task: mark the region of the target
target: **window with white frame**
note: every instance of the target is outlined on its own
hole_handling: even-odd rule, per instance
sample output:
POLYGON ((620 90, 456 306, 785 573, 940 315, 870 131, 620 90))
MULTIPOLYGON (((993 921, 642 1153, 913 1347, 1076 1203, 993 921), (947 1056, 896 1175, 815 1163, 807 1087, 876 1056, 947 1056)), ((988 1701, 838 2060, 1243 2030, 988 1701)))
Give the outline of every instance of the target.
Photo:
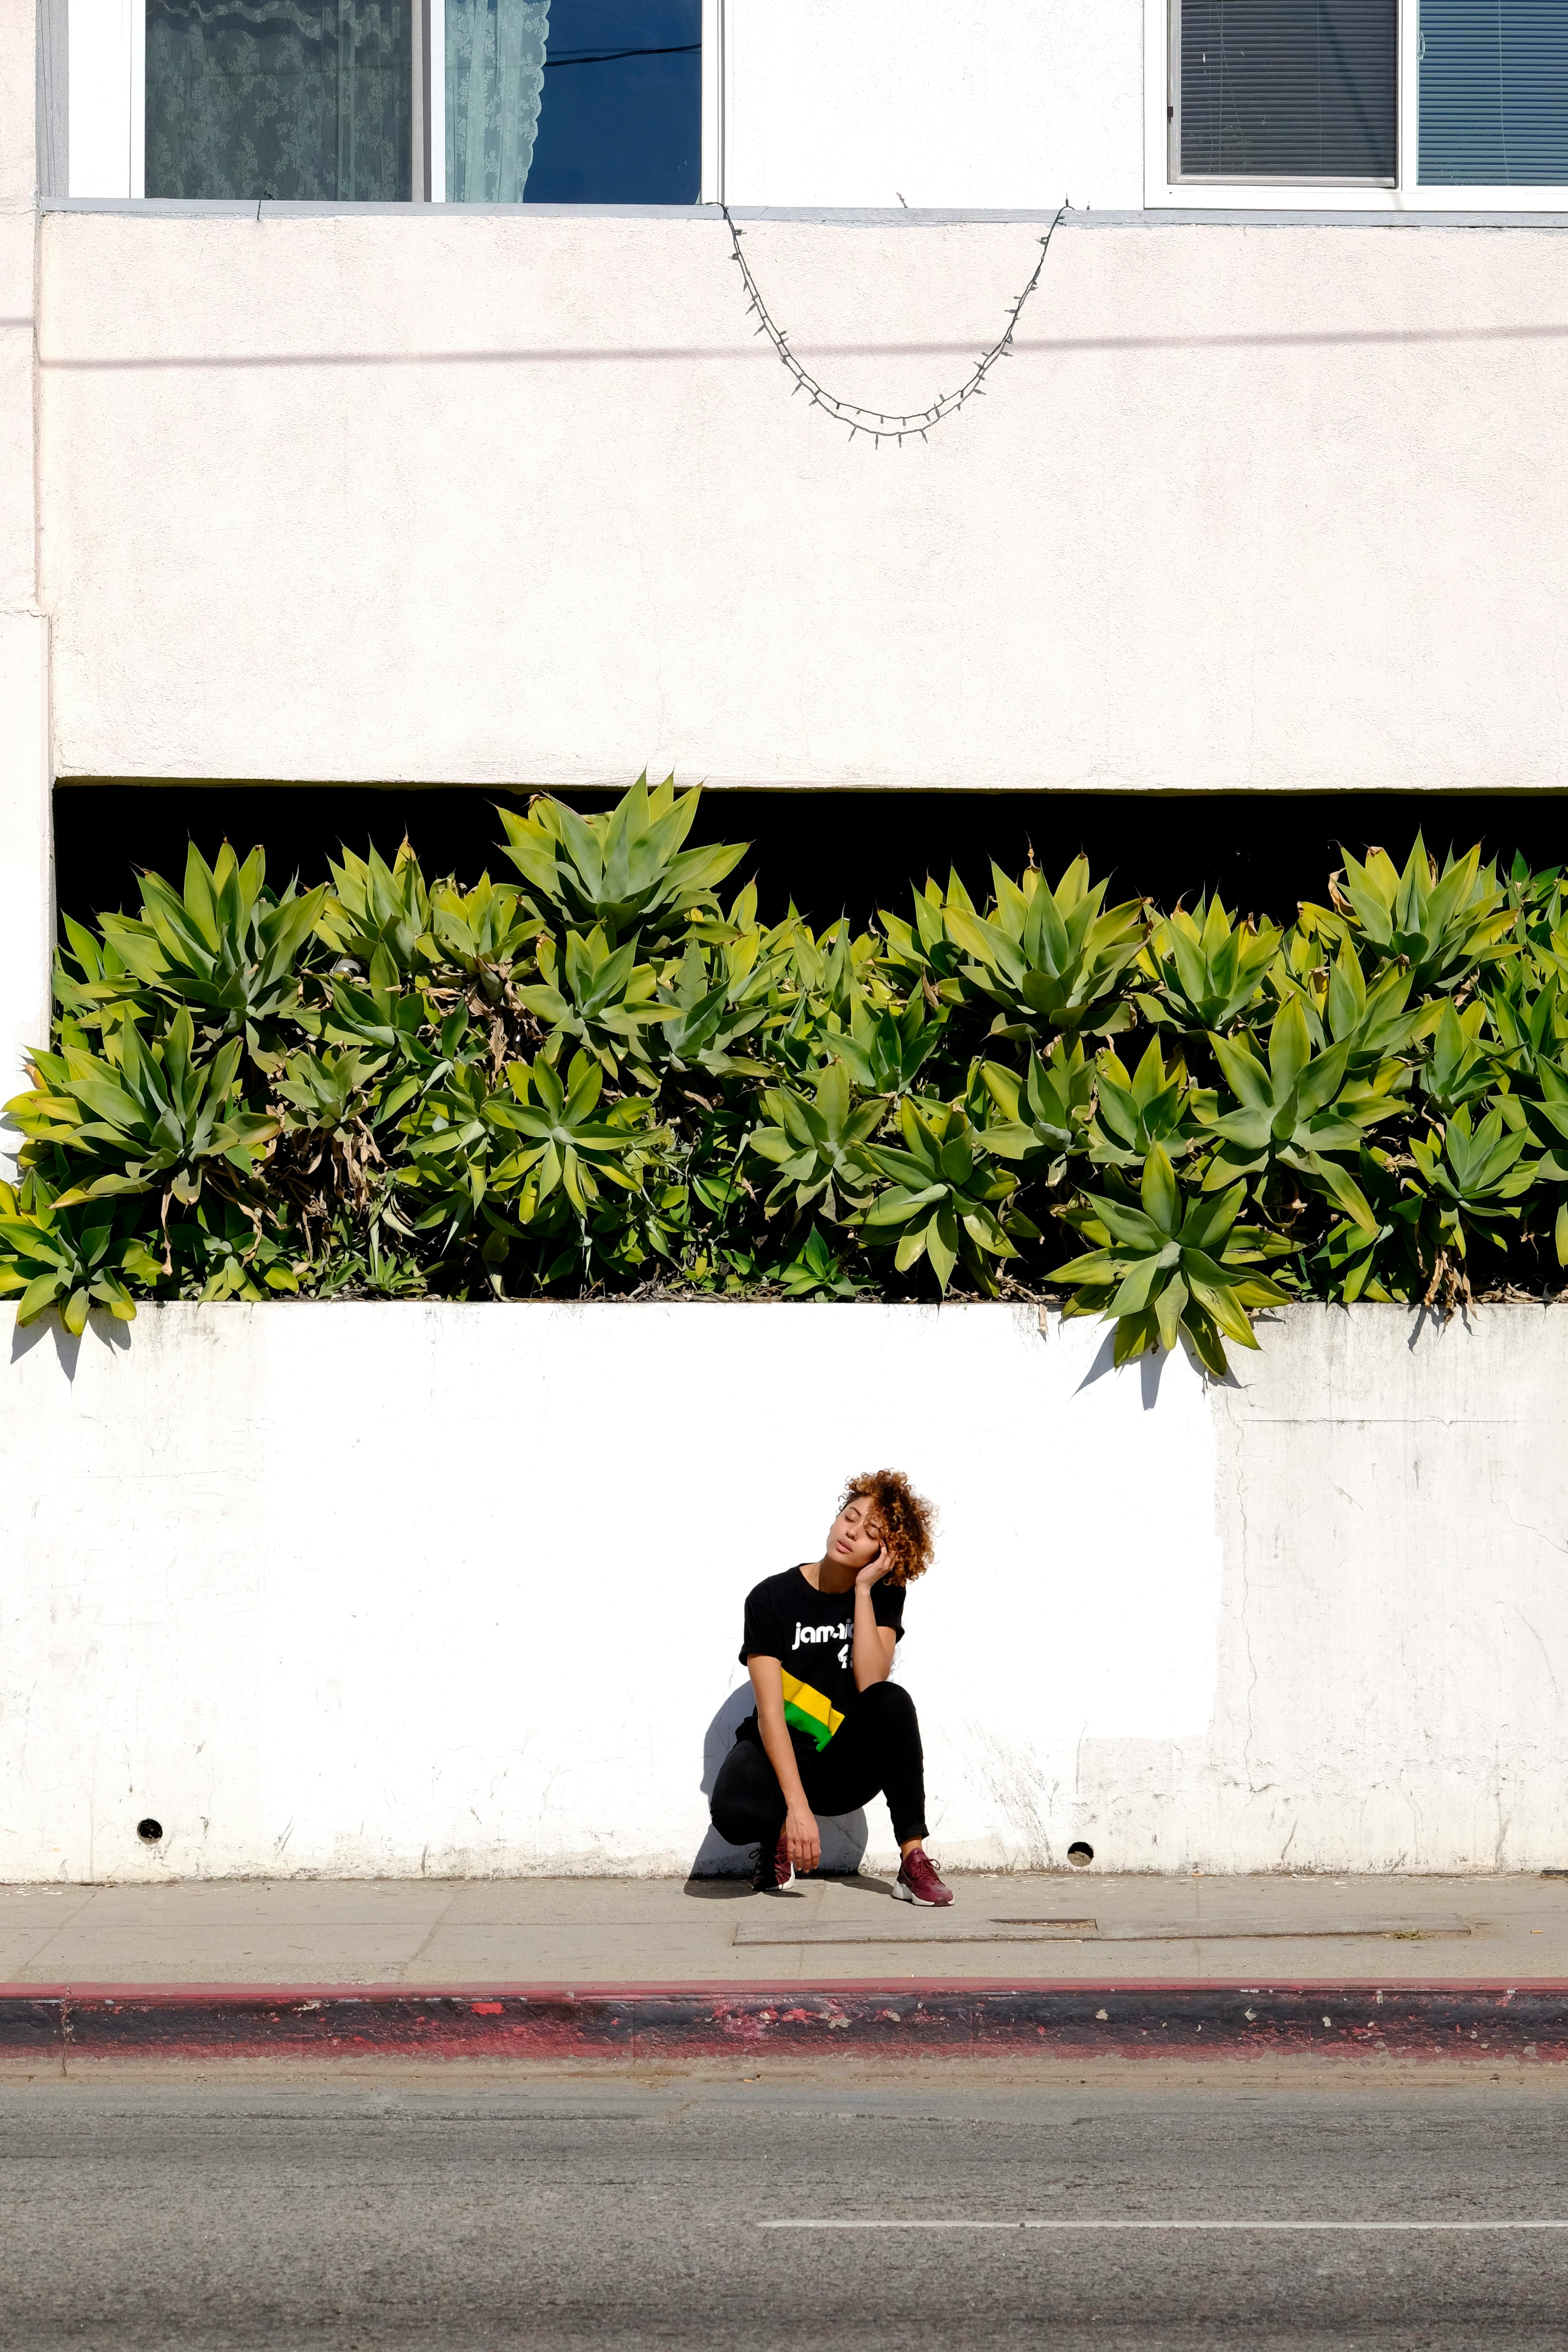
POLYGON ((1568 0, 1421 0, 1419 61, 1419 169, 1421 183, 1434 186, 1568 186, 1568 0))
POLYGON ((1172 179, 1266 180, 1290 184, 1319 179, 1392 184, 1397 175, 1397 0, 1174 0, 1172 179))
POLYGON ((702 0, 71 0, 71 194, 255 201, 689 204, 700 197, 702 114, 702 0))
POLYGON ((1485 209, 1568 209, 1568 0, 1150 0, 1150 200, 1155 203, 1458 206, 1485 209), (1156 91, 1164 95, 1157 126, 1152 113, 1156 91))

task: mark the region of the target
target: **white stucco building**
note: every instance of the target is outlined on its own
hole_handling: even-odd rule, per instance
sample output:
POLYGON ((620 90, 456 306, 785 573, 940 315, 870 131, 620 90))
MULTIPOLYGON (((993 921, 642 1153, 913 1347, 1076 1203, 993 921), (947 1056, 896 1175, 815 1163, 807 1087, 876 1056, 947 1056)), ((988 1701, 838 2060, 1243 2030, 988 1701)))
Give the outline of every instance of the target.
POLYGON ((237 66, 226 16, 185 0, 5 0, 0 310, 0 1039, 7 1066, 42 1027, 54 778, 622 783, 645 760, 714 783, 1559 790, 1563 754, 1562 375, 1568 317, 1568 6, 1550 0, 274 0, 233 20, 262 28, 237 66), (1000 331, 1056 206, 1071 200, 1008 366, 929 443, 873 448, 812 413, 746 314, 718 198, 735 208, 772 310, 819 377, 849 400, 900 412, 952 387, 1000 331), (557 93, 646 70, 616 98, 618 149, 597 148, 557 93), (680 193, 681 204, 540 202, 563 187, 680 193), (308 154, 261 134, 310 111, 308 154), (432 202, 448 188, 525 202, 432 202), (407 198, 350 202, 342 184, 407 198))
MULTIPOLYGON (((47 1031, 56 784, 623 784, 641 766, 732 786, 1561 793, 1567 736, 1568 0, 0 0, 0 1076, 47 1031), (835 394, 879 412, 921 409, 995 341, 1065 200, 1038 288, 986 393, 922 440, 878 446, 814 411, 747 313, 722 204, 792 347, 835 394)), ((1010 1323, 973 1345, 1122 1487, 1127 1553, 1065 1629, 1099 1679, 1029 1762, 1034 1685, 1008 1696, 952 1790, 952 1837, 973 1860, 1052 1858, 1085 1830, 1135 1865, 1531 1866, 1551 1855, 1563 1775, 1555 1325, 1498 1413, 1506 1311, 1470 1359, 1456 1328, 1426 1389, 1392 1308, 1346 1339, 1326 1310, 1302 1310, 1250 1410, 1175 1371, 1163 1401, 1087 1385, 1084 1362, 1010 1323), (1489 1558, 1500 1493, 1529 1525, 1500 1570, 1489 1558), (1134 1666, 1095 1655, 1105 1627, 1142 1624, 1134 1666)), ((313 1463, 342 1384, 300 1335, 400 1361, 450 1416, 452 1350, 496 1351, 535 1381, 547 1326, 479 1310, 276 1308, 167 1311, 132 1363, 56 1361, 39 1329, 14 1349, 5 1535, 29 1569, 8 1620, 5 1751, 27 1800, 0 1871, 81 1876, 137 1868, 136 1811, 169 1816, 173 1868, 280 1867, 289 1820, 311 1868, 676 1866, 702 1831, 695 1770, 648 1698, 658 1639, 607 1692, 558 1691, 545 1726, 565 1739, 587 1703, 616 1719, 616 1771, 650 1791, 606 1832, 592 1780, 560 1796, 547 1739, 501 1803, 512 1687, 492 1656, 476 1696, 473 1643, 523 1641, 521 1601, 428 1638, 445 1538, 399 1500, 397 1428, 358 1428, 392 1581, 348 1574, 354 1528, 324 1516, 300 1555, 276 1483, 313 1463), (441 1682, 439 1752, 374 1781, 403 1738, 414 1652, 441 1682), (339 1578, 314 1655, 268 1645, 331 1570, 339 1578), (206 1711, 244 1736, 208 1750, 206 1711)), ((976 1560, 1007 1560, 1007 1626, 1047 1646, 1065 1622, 1030 1554, 1045 1471, 1023 1464, 1007 1509, 953 1457, 953 1512, 976 1560)), ((790 1497, 806 1541, 830 1449, 790 1497)), ((695 1378, 709 1324, 667 1341, 695 1378)), ((878 1326, 890 1390, 905 1341, 878 1326)), ((679 1689, 693 1721, 723 1692, 679 1689)))

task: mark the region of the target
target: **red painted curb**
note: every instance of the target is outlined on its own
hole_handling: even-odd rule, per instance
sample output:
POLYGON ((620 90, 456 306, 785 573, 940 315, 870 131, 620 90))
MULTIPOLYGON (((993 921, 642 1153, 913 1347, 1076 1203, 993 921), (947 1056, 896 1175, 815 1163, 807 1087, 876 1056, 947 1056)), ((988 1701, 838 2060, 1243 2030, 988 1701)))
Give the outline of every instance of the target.
POLYGON ((1324 1982, 1274 1988, 1137 1982, 1121 1987, 973 1981, 962 1984, 797 1986, 504 1987, 459 1992, 395 1987, 75 1986, 0 1988, 0 2055, 60 2064, 71 2057, 184 2060, 398 2057, 656 2063, 672 2058, 862 2053, 883 2057, 1043 2055, 1256 2059, 1301 2053, 1568 2064, 1568 1984, 1374 1986, 1324 1982))

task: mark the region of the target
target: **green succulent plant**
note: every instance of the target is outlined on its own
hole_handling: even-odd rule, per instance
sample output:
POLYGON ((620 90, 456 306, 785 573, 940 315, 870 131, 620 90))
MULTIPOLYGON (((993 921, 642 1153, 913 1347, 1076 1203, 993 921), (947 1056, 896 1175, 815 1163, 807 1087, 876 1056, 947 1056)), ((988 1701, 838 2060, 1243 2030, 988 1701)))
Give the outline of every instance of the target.
POLYGON ((1228 1110, 1206 1109, 1199 1115, 1215 1147, 1204 1181, 1207 1190, 1218 1190, 1239 1177, 1260 1173, 1278 1164, 1304 1174, 1315 1174, 1325 1155, 1356 1153, 1367 1131, 1399 1110, 1402 1068, 1394 1061, 1381 1066, 1372 1078, 1353 1079, 1348 1076, 1351 1050, 1348 1041, 1314 1055, 1306 1009, 1294 994, 1279 1009, 1268 1032, 1267 1064, 1247 1038, 1210 1036, 1210 1046, 1236 1107, 1228 1110))
POLYGON ((1090 1158, 1098 1167, 1139 1168, 1157 1143, 1174 1160, 1185 1159, 1205 1139, 1205 1121, 1212 1124, 1215 1110, 1215 1096, 1191 1087, 1184 1064, 1178 1058, 1166 1065, 1156 1035, 1131 1074, 1113 1052, 1106 1048, 1097 1059, 1097 1107, 1089 1125, 1087 1139, 1090 1158))
MULTIPOLYGON (((142 910, 139 919, 114 913, 102 918, 103 940, 135 982, 142 1005, 176 1009, 201 1032, 204 1046, 235 1037, 263 1068, 275 1066, 280 1048, 280 1026, 299 1005, 299 962, 317 927, 328 895, 324 887, 301 894, 291 884, 279 899, 265 887, 265 856, 258 847, 241 863, 226 842, 210 869, 193 844, 188 852, 183 894, 150 871, 142 877, 142 910)), ((115 984, 103 979, 89 985, 98 996, 115 984)))
POLYGON ((17 1323, 27 1324, 51 1307, 58 1309, 66 1329, 76 1337, 84 1329, 89 1311, 96 1306, 121 1321, 132 1321, 136 1312, 128 1280, 156 1285, 163 1270, 138 1234, 127 1230, 122 1204, 96 1202, 64 1206, 53 1197, 38 1171, 29 1171, 16 1187, 0 1181, 0 1296, 16 1296, 17 1323))
POLYGON ((1010 1170, 997 1167, 989 1156, 984 1131, 974 1129, 962 1108, 904 1099, 898 1108, 903 1149, 869 1145, 866 1155, 874 1168, 892 1182, 875 1198, 860 1226, 867 1242, 894 1242, 896 1271, 905 1274, 925 1257, 944 1296, 961 1261, 978 1288, 990 1294, 996 1286, 988 1260, 1016 1257, 1019 1238, 1037 1238, 1037 1230, 1012 1206, 1019 1181, 1010 1170))
POLYGON ((1228 1031, 1260 998, 1266 976, 1279 952, 1283 934, 1273 923, 1253 924, 1233 919, 1217 895, 1212 900, 1201 896, 1191 912, 1179 907, 1152 927, 1138 964, 1156 984, 1152 990, 1139 990, 1135 1000, 1144 1017, 1157 1027, 1173 1026, 1185 1031, 1228 1031))
POLYGON ((981 1067, 982 1083, 1000 1116, 985 1119, 984 1133, 987 1150, 1003 1159, 1042 1170, 1047 1185, 1059 1184, 1072 1158, 1085 1152, 1095 1093, 1096 1068, 1086 1061, 1082 1042, 1057 1039, 1046 1053, 1031 1053, 1022 1074, 990 1060, 981 1067))
POLYGON ((866 1150, 887 1114, 881 1099, 854 1106, 848 1077, 842 1061, 835 1060, 817 1070, 812 1099, 790 1087, 773 1087, 762 1093, 759 1105, 765 1120, 749 1138, 749 1150, 781 1171, 764 1204, 770 1215, 790 1202, 797 1216, 810 1207, 831 1223, 868 1204, 875 1178, 866 1150))
POLYGON ((1449 992, 1479 971, 1500 964, 1518 950, 1514 936, 1516 914, 1492 865, 1482 866, 1479 847, 1458 859, 1448 855, 1440 874, 1418 834, 1402 872, 1382 848, 1371 850, 1363 863, 1342 849, 1344 880, 1331 885, 1332 910, 1312 909, 1326 932, 1363 941, 1374 955, 1402 963, 1416 989, 1449 992))
POLYGON ((672 778, 650 792, 645 774, 612 812, 584 815, 547 794, 535 799, 523 817, 503 807, 498 810, 506 836, 504 852, 522 877, 538 919, 557 933, 601 931, 611 947, 634 931, 647 946, 682 940, 692 915, 717 913, 716 888, 745 855, 745 845, 715 845, 689 849, 682 847, 699 810, 699 793, 677 796, 672 778))
POLYGON ((1079 858, 1052 888, 1033 866, 973 900, 955 873, 871 926, 760 919, 755 879, 720 902, 741 849, 690 847, 697 797, 640 781, 615 809, 583 816, 548 794, 507 815, 507 877, 428 879, 412 847, 342 854, 320 890, 269 892, 260 853, 188 858, 180 892, 149 874, 137 915, 62 921, 56 1027, 10 1112, 25 1166, 0 1236, 2 1286, 42 1312, 159 1298, 375 1297, 717 1293, 808 1298, 1070 1290, 1077 1311, 1110 1313, 1122 1357, 1184 1333, 1212 1370, 1260 1308, 1291 1291, 1327 1299, 1458 1300, 1475 1288, 1556 1290, 1568 1257, 1568 918, 1562 871, 1464 856, 1349 857, 1324 906, 1303 902, 1289 929, 1243 920, 1211 894, 1165 915, 1140 898, 1112 908, 1079 858), (1064 1219, 1093 1246, 1058 1276, 1047 1232, 1064 1219))
POLYGON ((1105 884, 1091 885, 1087 860, 1079 856, 1068 866, 1053 892, 1039 871, 1030 868, 1017 885, 994 866, 995 899, 992 913, 983 918, 954 879, 941 912, 946 941, 958 951, 957 975, 968 992, 997 1007, 991 1034, 1025 1041, 1124 1028, 1131 1018, 1123 982, 1144 944, 1148 924, 1142 901, 1104 908, 1105 884))
POLYGON ((1113 1359, 1121 1364, 1157 1346, 1173 1350, 1184 1332, 1201 1363, 1219 1378, 1228 1370, 1224 1341, 1256 1349, 1251 1315, 1260 1308, 1286 1304, 1289 1294, 1259 1269, 1268 1252, 1268 1237, 1237 1226, 1247 1188, 1239 1181, 1219 1195, 1184 1193, 1163 1146, 1155 1143, 1145 1157, 1138 1201, 1107 1194, 1089 1195, 1068 1220, 1095 1247, 1055 1270, 1054 1279, 1072 1286, 1068 1316, 1098 1312, 1114 1323, 1113 1359))
POLYGON ((553 1062, 567 1049, 587 1051, 612 1077, 626 1060, 643 1067, 647 1060, 647 1031, 665 1019, 658 996, 658 975, 651 964, 637 962, 639 941, 636 934, 613 950, 606 930, 598 925, 586 936, 569 930, 562 953, 549 939, 541 941, 539 950, 540 982, 517 989, 518 1003, 548 1026, 546 1052, 553 1062))
POLYGON ((207 1062, 195 1059, 192 1015, 182 1007, 161 1041, 145 1042, 137 1024, 128 1023, 119 1034, 117 1063, 76 1048, 36 1057, 37 1089, 6 1105, 7 1114, 32 1141, 78 1155, 79 1181, 59 1197, 59 1203, 162 1189, 179 1202, 196 1200, 205 1176, 226 1167, 246 1179, 252 1175, 262 1150, 279 1130, 277 1117, 247 1108, 237 1087, 242 1041, 233 1037, 207 1062))
POLYGON ((1404 1197, 1394 1213, 1406 1225, 1418 1263, 1429 1277, 1426 1297, 1430 1301, 1468 1295, 1464 1267, 1471 1240, 1479 1234, 1497 1240, 1522 1216, 1521 1202, 1537 1180, 1537 1164, 1526 1156, 1531 1137, 1525 1126, 1507 1124, 1500 1105, 1475 1121, 1468 1106, 1457 1109, 1441 1129, 1410 1138, 1410 1165, 1403 1178, 1404 1197))

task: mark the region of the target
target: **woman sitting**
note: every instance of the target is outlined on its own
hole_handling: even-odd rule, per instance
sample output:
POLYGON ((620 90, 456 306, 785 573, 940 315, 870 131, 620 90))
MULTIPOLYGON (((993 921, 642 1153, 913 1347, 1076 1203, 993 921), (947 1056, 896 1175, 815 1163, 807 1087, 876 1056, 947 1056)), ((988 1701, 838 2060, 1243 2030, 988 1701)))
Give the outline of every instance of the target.
POLYGON ((901 1859, 894 1894, 919 1906, 941 1906, 953 1900, 926 1854, 922 1749, 915 1708, 907 1692, 888 1680, 902 1624, 905 1589, 931 1562, 932 1513, 900 1473, 883 1469, 851 1480, 820 1560, 789 1569, 757 1584, 746 1599, 741 1661, 748 1666, 756 1700, 717 1777, 710 1809, 715 1828, 732 1844, 761 1843, 752 1885, 775 1893, 820 1862, 817 1813, 842 1814, 885 1792, 901 1859))

